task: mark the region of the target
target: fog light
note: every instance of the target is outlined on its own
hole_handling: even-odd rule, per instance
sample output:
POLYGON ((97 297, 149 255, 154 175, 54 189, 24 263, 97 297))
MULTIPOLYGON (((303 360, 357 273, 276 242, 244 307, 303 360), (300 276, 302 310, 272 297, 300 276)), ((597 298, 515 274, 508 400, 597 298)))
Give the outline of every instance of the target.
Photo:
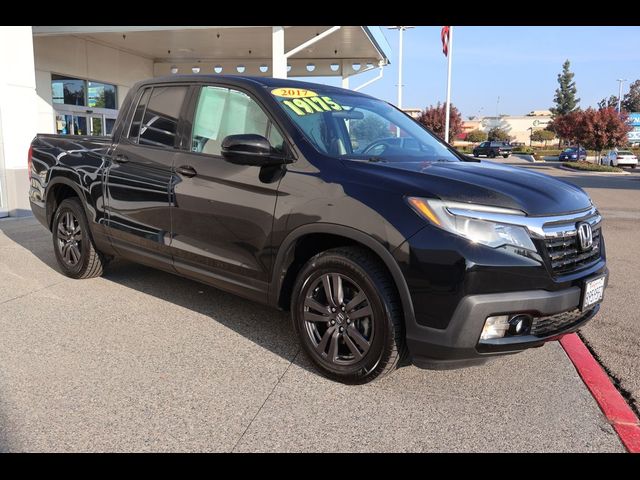
POLYGON ((520 314, 522 315, 517 315, 511 318, 510 322, 509 320, 510 327, 508 331, 510 335, 524 335, 529 333, 531 326, 532 322, 532 318, 530 315, 520 314))
POLYGON ((510 327, 509 318, 506 314, 501 316, 492 316, 487 318, 481 334, 480 340, 486 340, 504 337, 506 333, 510 327))

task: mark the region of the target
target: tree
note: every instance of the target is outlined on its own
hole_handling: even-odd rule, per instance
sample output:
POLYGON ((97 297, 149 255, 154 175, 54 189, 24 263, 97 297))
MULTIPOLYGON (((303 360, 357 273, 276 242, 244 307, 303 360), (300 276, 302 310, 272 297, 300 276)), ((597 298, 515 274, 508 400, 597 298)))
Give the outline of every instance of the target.
MULTIPOLYGON (((446 105, 439 102, 436 106, 430 106, 423 111, 417 119, 422 124, 442 139, 444 139, 445 120, 446 110, 446 105)), ((452 103, 450 110, 449 140, 452 144, 454 138, 463 132, 463 120, 457 108, 452 103)))
POLYGON ((577 107, 580 99, 576 98, 577 90, 575 82, 573 81, 574 73, 569 70, 570 66, 570 61, 566 60, 563 65, 561 73, 556 77, 560 87, 555 91, 554 101, 556 106, 550 109, 554 115, 564 115, 574 111, 577 107))
POLYGON ((582 145, 586 147, 597 151, 599 157, 602 150, 609 149, 625 144, 629 141, 627 135, 632 127, 626 123, 627 117, 627 113, 620 114, 613 108, 609 107, 601 110, 588 109, 583 112, 580 112, 576 130, 576 140, 582 145))
POLYGON ((630 84, 629 92, 624 95, 622 103, 622 109, 630 113, 633 112, 640 112, 640 80, 637 80, 630 84))
POLYGON ((505 129, 498 127, 492 127, 487 134, 488 140, 493 141, 510 141, 512 138, 505 129))
POLYGON ((476 129, 468 132, 465 139, 468 141, 472 143, 479 143, 487 140, 488 137, 486 132, 476 129))
POLYGON ((351 120, 350 123, 351 132, 358 143, 365 146, 378 139, 390 136, 389 125, 377 116, 371 115, 367 115, 361 120, 351 120))
POLYGON ((544 129, 540 129, 542 130, 537 130, 533 131, 530 137, 532 141, 540 142, 545 141, 545 147, 547 146, 547 142, 555 138, 555 134, 551 131, 544 129))
POLYGON ((566 114, 556 116, 546 128, 548 130, 554 132, 561 142, 564 140, 570 143, 576 138, 576 131, 581 112, 577 110, 566 114))
POLYGON ((600 101, 598 103, 598 109, 600 110, 611 107, 613 108, 617 108, 618 101, 618 97, 614 95, 611 95, 608 99, 604 98, 600 101))

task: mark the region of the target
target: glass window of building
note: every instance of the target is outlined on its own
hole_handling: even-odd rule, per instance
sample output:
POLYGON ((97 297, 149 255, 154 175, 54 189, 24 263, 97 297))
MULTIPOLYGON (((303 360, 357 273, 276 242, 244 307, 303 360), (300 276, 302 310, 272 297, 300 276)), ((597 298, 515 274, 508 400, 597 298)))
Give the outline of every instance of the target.
POLYGON ((53 103, 71 105, 86 106, 85 95, 85 81, 80 79, 65 77, 60 75, 52 74, 52 95, 53 103))
POLYGON ((104 83, 88 81, 87 84, 87 103, 88 107, 116 109, 116 86, 114 85, 104 83))

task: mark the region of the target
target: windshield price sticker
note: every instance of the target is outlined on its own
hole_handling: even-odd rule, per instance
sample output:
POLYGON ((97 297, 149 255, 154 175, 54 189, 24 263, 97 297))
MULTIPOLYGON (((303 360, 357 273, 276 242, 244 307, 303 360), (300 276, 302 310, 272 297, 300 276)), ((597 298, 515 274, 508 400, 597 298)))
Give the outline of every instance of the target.
POLYGON ((281 102, 285 105, 298 116, 302 116, 310 114, 344 110, 344 108, 328 96, 319 96, 317 93, 310 90, 290 88, 278 88, 271 90, 272 95, 288 99, 281 102))
POLYGON ((321 97, 315 96, 317 97, 299 98, 283 101, 284 104, 296 114, 300 116, 308 115, 309 114, 343 110, 342 106, 333 101, 330 97, 325 96, 321 97))
POLYGON ((317 93, 310 90, 297 88, 279 88, 271 90, 271 93, 275 96, 289 98, 297 98, 312 97, 317 96, 317 93))

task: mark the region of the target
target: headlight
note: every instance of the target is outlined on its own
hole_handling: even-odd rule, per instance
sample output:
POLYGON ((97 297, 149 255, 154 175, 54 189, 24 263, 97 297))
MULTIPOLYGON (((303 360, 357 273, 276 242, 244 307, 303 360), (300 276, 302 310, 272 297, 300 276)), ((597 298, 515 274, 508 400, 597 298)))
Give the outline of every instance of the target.
POLYGON ((514 224, 523 218, 524 212, 516 210, 487 206, 446 202, 439 200, 414 197, 408 197, 407 201, 416 213, 434 225, 445 230, 468 239, 473 242, 496 248, 506 245, 510 245, 533 251, 537 251, 525 227, 508 223, 509 217, 514 217, 514 224), (497 215, 506 220, 498 222, 482 218, 483 214, 497 215))
POLYGON ((577 155, 576 154, 572 154, 571 157, 572 158, 577 158, 577 155))

